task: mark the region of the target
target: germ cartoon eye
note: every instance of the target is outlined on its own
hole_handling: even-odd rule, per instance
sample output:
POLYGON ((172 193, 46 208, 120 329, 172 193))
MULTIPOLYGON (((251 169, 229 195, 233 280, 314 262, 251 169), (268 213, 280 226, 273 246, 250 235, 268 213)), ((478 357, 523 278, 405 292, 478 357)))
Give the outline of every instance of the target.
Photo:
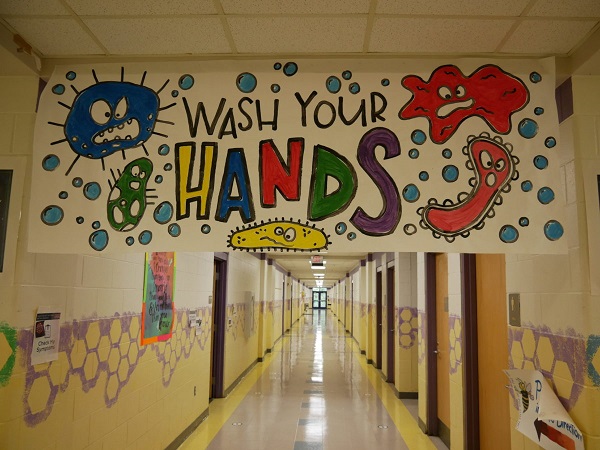
POLYGON ((451 90, 447 87, 445 86, 443 86, 438 89, 438 94, 440 97, 440 98, 448 100, 452 98, 452 94, 451 90))
POLYGON ((104 125, 110 120, 112 113, 110 106, 105 100, 99 99, 92 104, 90 108, 90 114, 92 119, 99 125, 104 125))
POLYGON ((493 162, 492 158, 489 152, 485 150, 482 150, 479 156, 480 162, 483 168, 488 169, 492 168, 493 162))
POLYGON ((131 175, 134 177, 139 177, 140 173, 140 169, 139 166, 136 165, 131 168, 131 175))
POLYGON ((456 97, 461 98, 465 96, 466 92, 466 90, 464 86, 460 85, 458 86, 457 86, 455 90, 456 94, 456 97))
POLYGON ((293 241, 296 237, 296 231, 292 228, 288 228, 285 232, 284 239, 289 242, 293 241))
POLYGON ((123 96, 118 102, 115 107, 115 110, 114 115, 116 119, 122 119, 126 115, 128 107, 127 103, 127 99, 123 96))
POLYGON ((276 227, 274 231, 275 235, 283 235, 284 233, 284 229, 281 227, 276 227))
POLYGON ((506 161, 502 159, 499 159, 495 164, 494 166, 497 171, 502 171, 505 169, 506 165, 506 161))

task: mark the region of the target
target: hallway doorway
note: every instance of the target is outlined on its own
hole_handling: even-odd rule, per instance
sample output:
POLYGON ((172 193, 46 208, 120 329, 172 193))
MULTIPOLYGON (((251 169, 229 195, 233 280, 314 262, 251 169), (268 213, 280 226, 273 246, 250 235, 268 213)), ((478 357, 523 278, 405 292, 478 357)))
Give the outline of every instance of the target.
POLYGON ((224 370, 225 332, 226 305, 227 267, 227 254, 220 255, 219 257, 215 256, 214 261, 213 286, 211 349, 211 362, 209 384, 210 399, 223 397, 224 385, 223 387, 224 370))
POLYGON ((327 309, 327 288, 312 288, 312 309, 327 309))
POLYGON ((383 321, 382 292, 383 288, 382 287, 383 280, 382 279, 382 270, 378 270, 376 273, 376 355, 375 366, 378 370, 382 368, 382 347, 383 335, 383 321))
POLYGON ((395 322, 395 278, 394 280, 395 273, 394 266, 392 266, 387 268, 386 280, 387 320, 387 377, 386 382, 395 383, 395 322))

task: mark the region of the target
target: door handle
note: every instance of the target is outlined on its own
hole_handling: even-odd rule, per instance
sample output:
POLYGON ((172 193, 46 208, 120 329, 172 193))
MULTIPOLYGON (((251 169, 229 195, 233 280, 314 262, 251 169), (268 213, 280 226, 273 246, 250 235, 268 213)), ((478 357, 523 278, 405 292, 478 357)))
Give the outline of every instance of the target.
POLYGON ((434 350, 433 353, 437 355, 438 354, 440 353, 439 350, 434 350))

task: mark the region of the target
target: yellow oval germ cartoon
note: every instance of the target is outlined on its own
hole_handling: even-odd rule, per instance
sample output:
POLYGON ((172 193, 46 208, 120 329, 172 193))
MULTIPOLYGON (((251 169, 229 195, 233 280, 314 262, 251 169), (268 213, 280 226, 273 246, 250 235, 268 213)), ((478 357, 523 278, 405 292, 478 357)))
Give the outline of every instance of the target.
POLYGON ((282 251, 316 251, 327 248, 330 243, 323 229, 319 229, 307 222, 304 226, 300 221, 296 222, 276 218, 267 222, 255 223, 245 228, 233 230, 228 239, 228 247, 239 250, 256 251, 275 250, 279 249, 282 251))

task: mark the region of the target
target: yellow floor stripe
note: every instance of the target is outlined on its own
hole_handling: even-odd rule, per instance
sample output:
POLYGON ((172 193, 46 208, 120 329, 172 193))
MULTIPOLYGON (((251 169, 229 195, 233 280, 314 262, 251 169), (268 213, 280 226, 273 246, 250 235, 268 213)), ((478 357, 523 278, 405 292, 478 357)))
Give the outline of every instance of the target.
POLYGON ((228 396, 227 398, 219 399, 215 399, 210 403, 209 410, 209 415, 206 419, 179 448, 181 450, 193 450, 206 449, 210 443, 225 424, 239 405, 250 391, 250 390, 270 365, 273 360, 273 353, 281 351, 282 339, 273 347, 273 352, 266 355, 264 360, 256 365, 242 380, 228 396))
POLYGON ((412 450, 419 450, 423 449, 432 450, 436 450, 435 446, 428 436, 424 434, 411 414, 402 402, 395 395, 388 383, 384 381, 374 366, 367 364, 365 358, 360 353, 360 349, 357 343, 350 337, 352 343, 353 349, 362 368, 365 372, 375 390, 408 447, 412 450))

